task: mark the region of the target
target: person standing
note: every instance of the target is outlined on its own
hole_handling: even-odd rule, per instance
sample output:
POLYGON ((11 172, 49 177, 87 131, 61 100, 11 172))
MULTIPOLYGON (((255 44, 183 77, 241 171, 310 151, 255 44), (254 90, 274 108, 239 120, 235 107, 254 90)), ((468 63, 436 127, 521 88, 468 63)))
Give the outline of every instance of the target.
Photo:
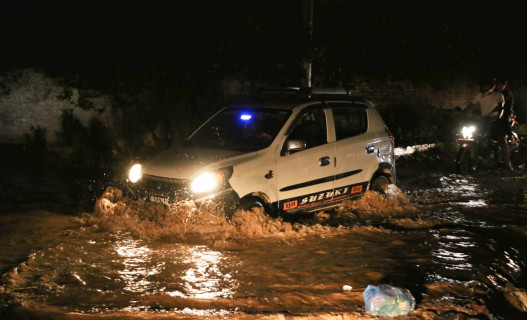
POLYGON ((506 170, 514 171, 510 161, 510 154, 506 138, 508 130, 508 122, 499 117, 503 115, 503 108, 506 101, 503 94, 499 91, 495 89, 497 88, 496 78, 485 79, 480 82, 480 93, 477 94, 465 110, 468 111, 479 110, 479 114, 482 120, 490 138, 494 139, 498 142, 506 170))
POLYGON ((498 79, 496 83, 496 91, 503 93, 504 101, 502 113, 500 118, 506 122, 507 132, 507 136, 512 136, 511 121, 514 117, 513 104, 514 101, 513 96, 508 87, 508 81, 504 79, 498 79))

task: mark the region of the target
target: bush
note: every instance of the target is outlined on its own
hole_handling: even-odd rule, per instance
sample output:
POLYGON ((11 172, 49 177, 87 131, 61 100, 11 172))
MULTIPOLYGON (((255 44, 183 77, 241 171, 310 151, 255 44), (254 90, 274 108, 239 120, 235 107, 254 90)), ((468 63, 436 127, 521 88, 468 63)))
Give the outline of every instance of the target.
POLYGON ((108 129, 103 125, 101 121, 95 118, 91 120, 88 127, 83 126, 79 119, 74 116, 73 110, 63 110, 61 116, 61 129, 57 133, 59 146, 62 148, 62 155, 64 159, 64 164, 69 167, 97 169, 107 167, 113 159, 112 152, 113 138, 108 129))
POLYGON ((27 154, 26 159, 29 159, 29 161, 36 165, 41 164, 45 161, 48 154, 48 147, 45 135, 46 135, 45 129, 39 126, 35 127, 31 126, 29 132, 24 134, 25 141, 24 146, 24 150, 27 154))

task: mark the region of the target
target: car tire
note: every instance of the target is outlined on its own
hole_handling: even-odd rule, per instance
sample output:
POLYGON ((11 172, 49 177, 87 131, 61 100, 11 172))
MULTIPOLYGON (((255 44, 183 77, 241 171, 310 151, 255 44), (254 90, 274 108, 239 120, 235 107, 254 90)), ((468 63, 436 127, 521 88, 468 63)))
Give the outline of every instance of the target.
POLYGON ((390 181, 387 177, 383 175, 379 175, 373 179, 370 185, 370 190, 376 191, 377 192, 381 194, 385 194, 387 193, 387 189, 390 183, 390 181))
POLYGON ((272 205, 268 204, 260 198, 258 197, 252 196, 248 196, 248 197, 241 199, 237 208, 240 209, 248 211, 252 211, 252 208, 263 208, 266 215, 272 218, 276 218, 280 216, 279 211, 278 209, 273 207, 272 205))
POLYGON ((243 210, 250 211, 254 208, 265 208, 265 204, 264 203, 260 198, 252 196, 250 196, 242 199, 241 199, 238 207, 243 210))

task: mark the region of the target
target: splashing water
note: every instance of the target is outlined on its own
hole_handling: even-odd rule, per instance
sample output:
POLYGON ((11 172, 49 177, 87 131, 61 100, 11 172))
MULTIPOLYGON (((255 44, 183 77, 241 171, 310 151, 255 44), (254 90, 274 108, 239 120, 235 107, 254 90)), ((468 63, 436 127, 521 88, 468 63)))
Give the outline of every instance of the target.
POLYGON ((200 316, 212 319, 283 319, 285 313, 291 318, 335 319, 339 318, 362 319, 369 317, 363 308, 362 292, 368 284, 390 283, 410 290, 417 299, 417 308, 411 316, 417 319, 436 319, 438 314, 455 314, 478 318, 490 316, 489 306, 483 301, 498 301, 490 292, 506 292, 501 300, 521 298, 522 274, 526 261, 522 245, 526 235, 527 214, 521 205, 504 213, 494 206, 496 193, 489 185, 473 179, 463 182, 454 175, 432 181, 427 188, 402 190, 392 185, 384 195, 369 191, 360 199, 346 203, 337 209, 294 219, 270 218, 261 210, 237 211, 230 220, 211 202, 197 208, 191 201, 168 206, 126 199, 117 188, 108 188, 97 201, 94 212, 75 218, 75 224, 46 246, 32 252, 26 259, 1 277, 0 295, 3 305, 18 306, 16 315, 52 314, 59 318, 82 318, 95 314, 111 314, 116 319, 169 317, 186 319, 200 316), (511 226, 506 232, 502 227, 504 222, 511 226))

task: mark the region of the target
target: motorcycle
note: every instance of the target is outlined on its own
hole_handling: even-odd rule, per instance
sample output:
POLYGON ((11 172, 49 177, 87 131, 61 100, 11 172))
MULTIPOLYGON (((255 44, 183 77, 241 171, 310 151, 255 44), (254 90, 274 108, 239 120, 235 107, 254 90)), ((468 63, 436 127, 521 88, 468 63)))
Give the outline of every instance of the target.
MULTIPOLYGON (((456 172, 463 174, 472 173, 484 169, 494 169, 500 167, 501 154, 498 142, 490 136, 489 126, 481 122, 477 123, 465 123, 458 135, 457 141, 461 144, 456 156, 456 172)), ((515 116, 510 120, 511 134, 507 135, 506 139, 509 149, 511 164, 516 160, 520 145, 520 140, 517 134, 511 129, 518 124, 515 116)))

